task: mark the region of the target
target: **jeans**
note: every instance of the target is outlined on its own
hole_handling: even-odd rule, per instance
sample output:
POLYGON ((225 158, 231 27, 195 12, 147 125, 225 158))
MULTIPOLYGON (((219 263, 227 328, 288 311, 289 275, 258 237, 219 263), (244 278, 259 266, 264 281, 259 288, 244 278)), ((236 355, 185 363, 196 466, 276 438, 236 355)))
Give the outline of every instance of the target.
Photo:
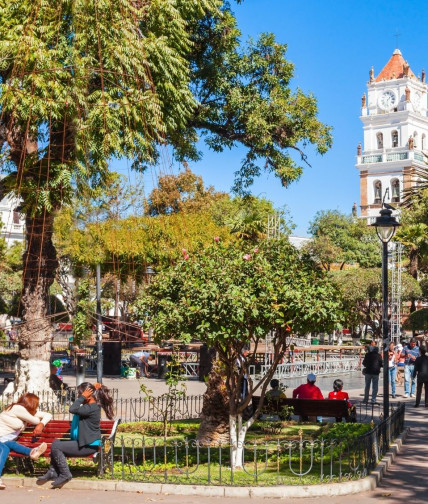
POLYGON ((415 394, 416 384, 416 378, 417 377, 413 378, 414 364, 406 364, 404 368, 404 392, 405 394, 409 394, 409 388, 410 390, 410 394, 415 394), (411 387, 409 387, 409 383, 411 383, 411 387))
POLYGON ((393 395, 394 397, 396 394, 396 385, 397 367, 395 366, 388 368, 389 377, 389 381, 391 385, 392 396, 393 395))
POLYGON ((368 402, 369 399, 370 385, 372 385, 372 389, 371 400, 373 403, 376 402, 376 399, 378 391, 379 375, 377 374, 365 374, 365 380, 364 401, 362 402, 368 402))
POLYGON ((21 454, 28 456, 30 455, 32 449, 27 447, 20 444, 15 441, 7 441, 5 442, 0 442, 0 477, 1 477, 6 462, 9 455, 10 451, 14 451, 21 454))

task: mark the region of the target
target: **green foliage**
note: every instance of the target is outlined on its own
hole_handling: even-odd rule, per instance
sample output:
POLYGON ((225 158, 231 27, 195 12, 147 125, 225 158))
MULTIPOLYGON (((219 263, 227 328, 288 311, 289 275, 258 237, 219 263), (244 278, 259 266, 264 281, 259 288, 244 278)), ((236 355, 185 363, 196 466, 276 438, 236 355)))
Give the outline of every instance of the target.
POLYGON ((311 142, 319 153, 325 153, 332 144, 331 129, 317 119, 317 105, 315 97, 311 94, 306 95, 299 89, 292 91, 290 85, 294 75, 294 65, 285 58, 287 46, 276 41, 274 35, 267 33, 261 34, 258 40, 250 40, 245 45, 240 42, 240 33, 228 2, 224 2, 221 15, 209 16, 193 25, 193 44, 190 58, 192 89, 199 104, 189 124, 188 136, 194 138, 197 130, 201 130, 209 147, 218 153, 241 143, 246 149, 246 155, 236 175, 234 190, 244 195, 255 178, 265 170, 277 176, 284 186, 299 178, 302 172, 302 164, 307 161, 303 149, 311 142), (300 159, 298 163, 293 158, 294 152, 300 159))
POLYGON ((90 286, 89 281, 85 279, 79 282, 77 289, 78 300, 76 306, 76 313, 73 319, 73 341, 78 347, 84 341, 90 338, 92 331, 92 327, 93 323, 92 314, 94 310, 93 302, 90 301, 90 286))
POLYGON ((343 214, 336 210, 319 211, 310 225, 309 231, 314 238, 305 246, 308 251, 326 270, 330 270, 333 264, 337 265, 341 270, 347 264, 357 264, 363 267, 370 267, 381 266, 380 243, 373 228, 367 225, 365 221, 352 216, 343 214))
POLYGON ((344 442, 351 442, 362 436, 367 433, 372 429, 370 424, 357 423, 353 423, 337 422, 339 423, 330 424, 327 432, 322 434, 321 436, 324 441, 340 440, 344 442))
POLYGON ((261 198, 249 195, 244 197, 236 197, 232 199, 224 198, 216 202, 213 206, 211 211, 215 222, 222 226, 227 226, 236 237, 256 243, 259 240, 267 238, 267 231, 268 217, 278 214, 280 221, 280 230, 282 234, 290 234, 293 224, 289 221, 287 212, 285 208, 279 211, 274 209, 271 201, 261 198))
MULTIPOLYGON (((157 340, 172 338, 185 342, 195 338, 216 349, 220 360, 225 367, 226 383, 230 397, 231 414, 242 412, 246 405, 239 392, 244 373, 251 359, 242 355, 243 347, 251 343, 256 347, 269 331, 274 330, 275 361, 271 373, 285 350, 288 331, 301 332, 333 328, 340 315, 339 305, 333 288, 328 279, 307 256, 300 256, 297 250, 284 239, 267 241, 250 250, 245 243, 233 242, 227 244, 217 241, 205 249, 184 255, 182 260, 175 266, 159 273, 137 303, 137 310, 142 319, 147 312, 151 314, 151 324, 157 340), (243 366, 235 365, 239 359, 243 366)), ((263 379, 268 380, 267 374, 263 379)))
MULTIPOLYGON (((354 328, 362 323, 371 326, 374 334, 379 336, 380 332, 382 315, 382 292, 381 269, 373 268, 356 268, 342 271, 334 271, 330 273, 331 278, 337 288, 342 300, 347 325, 354 328)), ((419 284, 408 274, 402 273, 402 300, 407 300, 418 297, 422 294, 419 284)), ((388 281, 389 289, 391 289, 392 281, 388 281)))
POLYGON ((405 329, 408 329, 414 331, 423 331, 428 330, 428 308, 424 308, 418 310, 411 313, 408 318, 403 325, 405 329))

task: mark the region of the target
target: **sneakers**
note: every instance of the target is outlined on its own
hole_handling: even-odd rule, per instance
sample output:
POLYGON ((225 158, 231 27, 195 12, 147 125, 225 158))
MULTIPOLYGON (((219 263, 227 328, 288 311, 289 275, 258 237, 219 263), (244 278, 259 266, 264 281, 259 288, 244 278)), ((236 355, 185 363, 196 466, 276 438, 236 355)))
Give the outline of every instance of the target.
POLYGON ((395 399, 396 397, 395 393, 394 395, 393 393, 392 398, 395 399))
POLYGON ((60 475, 54 480, 51 486, 52 489, 61 488, 62 488, 62 486, 72 479, 71 475, 67 475, 67 476, 60 475))
POLYGON ((6 487, 6 486, 2 481, 0 478, 0 490, 4 490, 6 487))
POLYGON ((413 398, 415 397, 415 394, 410 394, 410 397, 413 398))
POLYGON ((33 460, 37 460, 47 449, 47 444, 44 442, 37 447, 32 449, 32 450, 30 454, 30 458, 33 460))
POLYGON ((404 395, 405 398, 408 398, 409 396, 408 392, 407 394, 406 392, 404 395))

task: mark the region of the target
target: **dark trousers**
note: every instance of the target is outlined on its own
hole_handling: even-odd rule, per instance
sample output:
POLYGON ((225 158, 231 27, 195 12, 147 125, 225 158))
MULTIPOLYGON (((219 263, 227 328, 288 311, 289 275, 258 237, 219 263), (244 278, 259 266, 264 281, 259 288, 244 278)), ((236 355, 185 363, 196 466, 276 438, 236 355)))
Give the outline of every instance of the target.
POLYGON ((419 382, 418 380, 416 390, 416 405, 419 405, 420 403, 422 393, 422 389, 424 385, 425 387, 425 406, 428 406, 428 382, 419 382))
POLYGON ((98 451, 98 447, 94 447, 84 446, 79 448, 78 442, 73 440, 67 441, 56 440, 52 443, 51 452, 51 467, 55 470, 58 475, 72 477, 65 457, 84 457, 95 453, 98 451))

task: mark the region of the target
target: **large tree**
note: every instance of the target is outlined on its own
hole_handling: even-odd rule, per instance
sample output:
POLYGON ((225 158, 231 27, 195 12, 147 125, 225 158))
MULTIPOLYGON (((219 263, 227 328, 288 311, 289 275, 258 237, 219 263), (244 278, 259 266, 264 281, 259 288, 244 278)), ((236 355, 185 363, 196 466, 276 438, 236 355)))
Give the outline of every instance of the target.
POLYGON ((15 388, 45 389, 47 383, 51 333, 50 322, 46 316, 48 292, 54 278, 58 262, 52 236, 56 212, 85 186, 95 187, 108 183, 109 164, 113 158, 131 158, 133 169, 143 170, 150 164, 166 158, 158 153, 168 143, 173 146, 175 157, 181 160, 198 158, 196 143, 198 131, 204 133, 211 148, 218 151, 240 144, 247 148, 247 154, 238 173, 236 189, 244 191, 263 167, 277 175, 285 186, 302 173, 301 163, 293 160, 292 151, 305 160, 304 146, 311 142, 321 154, 331 145, 330 130, 317 119, 317 105, 313 95, 290 89, 294 66, 285 59, 286 46, 278 43, 272 35, 266 35, 242 48, 235 20, 227 3, 219 0, 163 0, 156 2, 125 0, 63 0, 35 3, 30 0, 0 0, 0 138, 4 154, 6 176, 0 183, 0 198, 9 193, 16 193, 22 200, 21 210, 26 220, 27 246, 24 257, 24 284, 21 299, 24 323, 20 338, 21 359, 15 388))
MULTIPOLYGON (((210 247, 190 255, 186 254, 176 266, 162 271, 143 294, 138 306, 141 314, 150 313, 152 327, 158 340, 173 338, 185 342, 195 338, 216 349, 219 360, 224 368, 225 382, 229 400, 229 428, 233 467, 239 466, 242 461, 242 450, 247 430, 251 426, 260 410, 245 422, 242 415, 251 403, 252 395, 258 390, 263 400, 267 386, 287 348, 287 336, 291 332, 307 332, 313 330, 328 330, 334 327, 340 316, 339 304, 334 290, 327 277, 307 256, 303 256, 285 239, 261 242, 259 247, 249 249, 245 242, 232 242, 226 246, 216 239, 210 247), (249 367, 269 331, 273 333, 273 348, 272 365, 256 384, 249 375, 249 367), (244 377, 248 375, 248 394, 242 394, 244 377), (251 351, 248 355, 244 351, 247 346, 251 346, 251 351)), ((203 424, 214 426, 214 421, 203 424)))
POLYGON ((20 211, 25 214, 27 247, 24 256, 24 276, 21 300, 24 321, 19 340, 21 357, 15 390, 29 387, 35 391, 47 389, 51 335, 50 320, 46 317, 48 294, 58 263, 52 237, 55 212, 85 185, 99 186, 107 180, 110 159, 121 157, 131 158, 136 168, 156 159, 156 144, 161 145, 171 136, 184 127, 196 103, 189 88, 189 75, 186 57, 190 46, 188 20, 195 20, 215 11, 219 3, 215 0, 198 0, 194 2, 136 2, 128 0, 101 1, 79 0, 35 3, 29 0, 14 2, 0 0, 0 107, 1 111, 0 138, 4 153, 6 177, 0 181, 0 200, 5 194, 14 193, 22 200, 20 211))

